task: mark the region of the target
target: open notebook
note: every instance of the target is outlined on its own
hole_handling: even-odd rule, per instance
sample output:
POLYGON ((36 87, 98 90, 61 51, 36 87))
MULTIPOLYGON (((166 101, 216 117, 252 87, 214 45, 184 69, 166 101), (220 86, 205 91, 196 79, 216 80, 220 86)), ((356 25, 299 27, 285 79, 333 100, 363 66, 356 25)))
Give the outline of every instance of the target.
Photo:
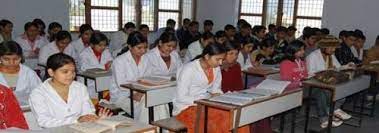
POLYGON ((241 91, 242 92, 236 92, 226 93, 222 95, 213 97, 208 100, 219 102, 231 104, 236 105, 244 105, 252 101, 263 98, 268 97, 260 94, 249 93, 241 91))
POLYGON ((136 82, 132 83, 132 85, 139 87, 146 88, 144 89, 158 88, 162 88, 172 86, 176 84, 176 82, 171 80, 173 78, 169 77, 157 76, 154 76, 150 77, 145 77, 140 79, 136 82))
POLYGON ((253 87, 247 90, 244 91, 246 92, 260 95, 269 96, 277 94, 281 94, 285 89, 291 82, 289 81, 283 81, 270 79, 266 79, 263 81, 254 88, 253 87))
POLYGON ((128 127, 132 126, 132 122, 126 119, 122 116, 112 116, 114 117, 110 117, 99 120, 95 122, 91 122, 77 123, 69 126, 69 128, 73 129, 80 132, 87 133, 103 133, 110 132, 114 130, 118 127, 128 127))

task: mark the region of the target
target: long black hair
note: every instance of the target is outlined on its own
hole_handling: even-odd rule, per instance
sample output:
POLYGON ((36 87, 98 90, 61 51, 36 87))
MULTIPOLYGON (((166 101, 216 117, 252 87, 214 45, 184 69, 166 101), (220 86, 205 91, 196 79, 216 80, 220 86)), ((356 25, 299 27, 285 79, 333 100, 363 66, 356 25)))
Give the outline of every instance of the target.
POLYGON ((129 34, 127 42, 127 46, 123 46, 125 47, 121 50, 121 52, 117 54, 117 56, 121 55, 125 53, 129 50, 129 47, 128 46, 134 47, 142 43, 147 43, 147 39, 142 35, 143 34, 137 31, 135 31, 133 32, 130 34, 129 34))
POLYGON ((23 53, 22 49, 18 43, 14 41, 5 41, 1 43, 0 44, 0 57, 6 55, 12 55, 16 54, 18 56, 22 58, 21 63, 23 63, 24 62, 23 53))
POLYGON ((202 58, 207 55, 211 56, 221 54, 226 53, 226 48, 221 44, 214 43, 210 44, 205 47, 200 55, 197 55, 194 59, 190 60, 193 61, 197 59, 202 58))
POLYGON ((81 37, 85 32, 91 30, 89 31, 94 31, 90 24, 82 24, 79 29, 80 34, 79 37, 81 37))
POLYGON ((286 59, 290 60, 291 61, 295 61, 296 57, 295 58, 295 53, 301 50, 302 47, 306 47, 305 46, 304 42, 303 42, 299 40, 295 40, 291 42, 286 48, 286 59))
POLYGON ((103 33, 99 32, 96 32, 92 33, 92 34, 90 38, 90 41, 91 45, 97 45, 101 43, 99 42, 106 41, 106 45, 108 46, 109 45, 109 41, 107 37, 103 33))

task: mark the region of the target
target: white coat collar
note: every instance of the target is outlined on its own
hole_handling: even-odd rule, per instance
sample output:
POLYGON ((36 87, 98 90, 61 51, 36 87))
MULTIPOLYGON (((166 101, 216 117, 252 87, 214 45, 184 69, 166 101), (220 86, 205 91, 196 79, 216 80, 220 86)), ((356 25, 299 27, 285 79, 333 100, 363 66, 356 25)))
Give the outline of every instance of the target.
MULTIPOLYGON (((1 83, 4 87, 5 86, 9 88, 9 86, 2 73, 0 73, 0 85, 1 83)), ((20 68, 20 70, 18 74, 18 79, 17 80, 21 79, 20 78, 20 74, 21 76, 23 72, 25 72, 24 68, 25 69, 23 65, 21 64, 19 64, 20 68)), ((17 85, 16 86, 17 88, 17 85)))

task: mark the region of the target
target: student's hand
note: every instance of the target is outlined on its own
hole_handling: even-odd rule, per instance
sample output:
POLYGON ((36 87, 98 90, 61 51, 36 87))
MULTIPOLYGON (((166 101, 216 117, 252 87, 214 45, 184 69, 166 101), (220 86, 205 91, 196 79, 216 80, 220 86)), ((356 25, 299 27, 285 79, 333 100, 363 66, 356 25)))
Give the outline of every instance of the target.
POLYGON ((144 94, 140 93, 137 92, 133 94, 133 100, 138 101, 140 101, 143 95, 144 94))
POLYGON ((87 114, 87 115, 80 116, 78 119, 78 122, 93 122, 99 119, 99 117, 95 115, 91 114, 87 114))
POLYGON ((111 67, 112 62, 110 61, 106 63, 105 66, 105 70, 109 70, 111 67))
POLYGON ((106 108, 100 108, 99 113, 98 111, 98 116, 101 120, 101 118, 111 117, 113 114, 110 109, 106 108))

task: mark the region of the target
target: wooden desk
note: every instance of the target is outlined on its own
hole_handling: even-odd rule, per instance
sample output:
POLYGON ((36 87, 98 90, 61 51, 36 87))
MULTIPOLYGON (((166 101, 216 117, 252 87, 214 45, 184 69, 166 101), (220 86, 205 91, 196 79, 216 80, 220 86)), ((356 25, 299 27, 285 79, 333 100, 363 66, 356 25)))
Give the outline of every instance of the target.
POLYGON ((77 74, 77 76, 83 77, 84 79, 84 83, 87 87, 88 85, 88 79, 93 80, 94 80, 95 84, 95 90, 98 94, 99 101, 101 99, 103 99, 103 91, 105 91, 109 89, 111 81, 112 72, 110 71, 109 71, 106 73, 96 73, 85 71, 77 74))
POLYGON ((134 110, 133 95, 134 91, 136 92, 143 93, 145 96, 145 107, 149 108, 148 109, 149 115, 149 123, 152 123, 154 120, 154 106, 160 105, 167 104, 169 105, 170 115, 172 115, 172 110, 173 108, 172 101, 176 85, 177 84, 174 84, 168 87, 158 88, 147 89, 147 88, 140 87, 130 84, 125 84, 120 86, 126 89, 129 89, 130 93, 131 115, 132 118, 134 118, 134 110))
MULTIPOLYGON (((134 120, 130 118, 125 117, 125 119, 133 123, 132 126, 126 127, 120 127, 116 128, 115 133, 156 133, 157 131, 157 127, 150 125, 141 123, 134 120)), ((77 132, 76 130, 72 129, 67 125, 65 126, 57 127, 53 128, 45 129, 45 131, 53 133, 64 133, 73 132, 77 132)))
MULTIPOLYGON (((267 98, 259 99, 245 105, 241 106, 224 103, 217 102, 204 99, 195 101, 195 104, 197 104, 197 108, 196 125, 195 132, 199 132, 200 122, 200 118, 201 112, 205 112, 204 132, 208 131, 207 130, 207 109, 209 107, 227 111, 230 112, 233 117, 233 123, 230 125, 233 125, 232 132, 236 133, 238 128, 255 122, 263 119, 269 117, 285 112, 298 107, 302 105, 302 100, 303 92, 301 88, 295 89, 289 89, 282 93, 282 94, 271 96, 267 98)), ((292 130, 294 130, 294 117, 293 115, 292 125, 292 130)))
MULTIPOLYGON (((336 85, 332 85, 323 83, 312 78, 303 82, 303 86, 309 89, 309 96, 313 95, 312 94, 312 90, 315 89, 322 89, 331 92, 330 98, 329 113, 329 120, 328 127, 327 129, 328 133, 331 133, 332 123, 334 111, 335 102, 338 100, 345 98, 348 96, 361 92, 369 88, 370 82, 370 77, 365 75, 358 77, 347 82, 336 85)), ((308 102, 306 109, 306 117, 305 132, 308 132, 309 118, 309 116, 310 106, 308 102)), ((360 122, 361 124, 361 119, 360 122)))
POLYGON ((267 75, 279 73, 281 71, 272 68, 270 67, 264 67, 260 68, 249 68, 248 70, 244 70, 242 71, 245 75, 245 89, 247 89, 248 81, 248 77, 249 75, 261 77, 266 77, 267 75))

